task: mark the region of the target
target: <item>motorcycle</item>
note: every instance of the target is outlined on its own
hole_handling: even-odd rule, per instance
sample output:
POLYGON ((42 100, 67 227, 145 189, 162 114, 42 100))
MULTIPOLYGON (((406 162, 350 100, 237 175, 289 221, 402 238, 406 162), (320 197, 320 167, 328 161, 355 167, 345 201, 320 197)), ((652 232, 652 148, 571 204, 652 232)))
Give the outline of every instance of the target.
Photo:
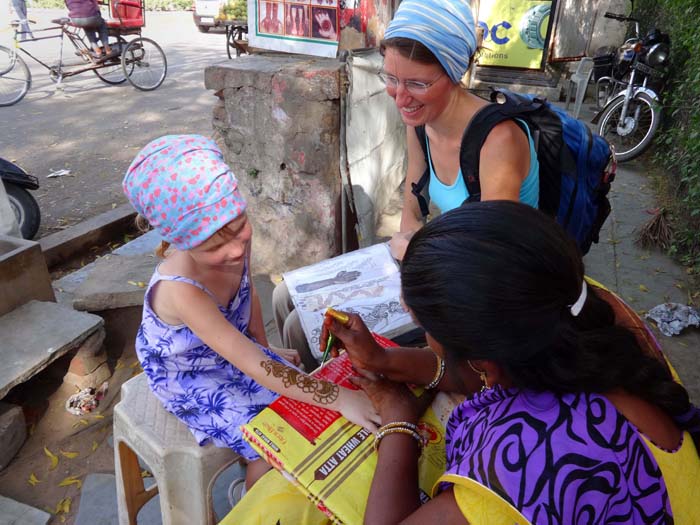
POLYGON ((0 180, 4 183, 11 207, 15 214, 20 230, 22 237, 26 239, 32 239, 38 231, 40 224, 40 211, 38 203, 28 190, 35 190, 39 188, 39 183, 37 178, 29 174, 24 170, 15 164, 0 157, 0 180))
POLYGON ((630 160, 642 154, 650 145, 661 121, 662 111, 659 95, 663 91, 668 74, 667 68, 670 54, 670 40, 668 35, 656 29, 650 30, 644 37, 640 37, 639 21, 632 17, 606 12, 604 17, 622 22, 634 22, 635 37, 629 39, 614 53, 599 54, 594 59, 594 71, 596 100, 601 110, 591 122, 598 125, 597 132, 614 147, 616 160, 623 162, 630 160))

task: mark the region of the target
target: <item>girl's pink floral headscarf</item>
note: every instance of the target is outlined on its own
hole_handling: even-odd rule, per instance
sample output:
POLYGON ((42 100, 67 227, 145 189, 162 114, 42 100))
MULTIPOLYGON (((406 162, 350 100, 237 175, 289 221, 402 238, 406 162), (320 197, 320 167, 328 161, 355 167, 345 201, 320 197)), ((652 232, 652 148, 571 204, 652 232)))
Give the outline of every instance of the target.
POLYGON ((201 135, 168 135, 154 140, 141 150, 128 169, 123 182, 123 189, 127 197, 138 213, 145 217, 151 225, 167 241, 180 250, 188 250, 201 244, 220 229, 245 211, 246 203, 239 191, 236 179, 215 142, 201 135))

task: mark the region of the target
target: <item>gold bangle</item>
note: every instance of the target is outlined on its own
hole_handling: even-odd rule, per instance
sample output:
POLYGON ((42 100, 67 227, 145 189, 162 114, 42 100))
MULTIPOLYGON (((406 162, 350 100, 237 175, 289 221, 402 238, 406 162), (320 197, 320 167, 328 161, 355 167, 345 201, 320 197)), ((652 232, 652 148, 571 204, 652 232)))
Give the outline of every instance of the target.
POLYGON ((413 423, 400 421, 398 422, 391 422, 386 424, 382 426, 378 429, 377 433, 393 428, 401 427, 410 429, 416 432, 419 432, 419 429, 417 425, 413 423))
POLYGON ((390 434, 401 434, 408 435, 415 439, 419 446, 419 453, 423 453, 422 452, 424 445, 424 441, 420 434, 416 431, 409 428, 403 427, 395 427, 380 431, 375 434, 374 450, 378 452, 380 443, 382 439, 386 436, 390 434))
POLYGON ((435 356, 437 360, 437 369, 434 377, 431 382, 424 386, 427 389, 435 389, 438 385, 444 376, 445 372, 445 362, 439 355, 435 353, 435 356))

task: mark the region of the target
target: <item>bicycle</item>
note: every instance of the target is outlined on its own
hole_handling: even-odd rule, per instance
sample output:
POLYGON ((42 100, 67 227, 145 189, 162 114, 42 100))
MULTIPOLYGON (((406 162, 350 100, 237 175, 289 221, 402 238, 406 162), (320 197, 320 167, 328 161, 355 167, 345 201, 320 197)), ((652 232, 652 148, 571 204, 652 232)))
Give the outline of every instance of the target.
POLYGON ((10 106, 22 100, 31 87, 31 73, 20 51, 48 70, 50 78, 60 88, 62 80, 91 70, 103 82, 112 85, 118 85, 127 81, 136 88, 143 91, 150 91, 159 87, 167 75, 167 60, 165 54, 156 42, 141 35, 141 31, 145 24, 145 11, 144 0, 109 0, 111 18, 107 20, 109 36, 117 39, 109 44, 114 53, 103 58, 94 57, 82 31, 66 17, 51 20, 55 26, 37 29, 29 33, 22 31, 18 19, 10 22, 14 31, 13 48, 0 46, 0 106, 10 106), (61 39, 57 64, 50 65, 30 53, 22 44, 49 39, 61 39), (63 50, 65 38, 72 44, 79 61, 64 61, 63 50), (123 37, 135 35, 130 41, 123 37), (49 36, 33 36, 42 33, 49 36))

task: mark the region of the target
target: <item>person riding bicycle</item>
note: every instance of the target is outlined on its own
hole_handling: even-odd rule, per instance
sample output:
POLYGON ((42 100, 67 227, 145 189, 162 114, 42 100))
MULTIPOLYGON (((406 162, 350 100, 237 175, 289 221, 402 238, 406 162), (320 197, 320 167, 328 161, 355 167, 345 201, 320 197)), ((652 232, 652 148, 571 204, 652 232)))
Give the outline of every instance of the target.
POLYGON ((65 0, 66 7, 68 8, 70 20, 72 24, 83 29, 92 47, 95 58, 100 59, 112 55, 113 52, 108 42, 108 30, 105 20, 102 18, 97 0, 65 0), (104 48, 104 54, 98 43, 98 38, 97 33, 99 33, 99 39, 102 43, 104 48))

